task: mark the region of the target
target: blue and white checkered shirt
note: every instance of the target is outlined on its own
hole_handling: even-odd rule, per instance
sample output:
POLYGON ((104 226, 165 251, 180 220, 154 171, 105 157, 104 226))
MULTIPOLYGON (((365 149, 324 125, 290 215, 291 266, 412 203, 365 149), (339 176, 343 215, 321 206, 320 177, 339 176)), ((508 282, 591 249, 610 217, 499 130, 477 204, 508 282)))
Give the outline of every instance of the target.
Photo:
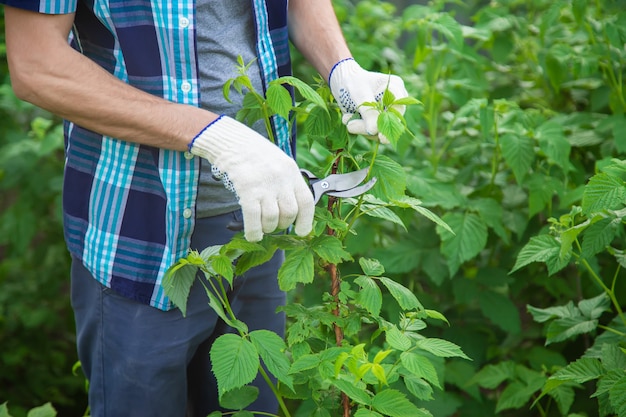
MULTIPOLYGON (((65 238, 71 254, 81 260, 97 280, 124 296, 163 310, 172 309, 172 304, 164 294, 160 284, 166 270, 176 261, 187 254, 194 225, 194 213, 200 162, 188 153, 150 147, 103 136, 71 123, 65 123, 66 159, 63 201, 65 238)), ((0 0, 2 4, 49 14, 76 13, 72 42, 81 52, 120 79, 140 89, 171 101, 199 106, 200 101, 195 36, 195 0, 0 0)), ((257 36, 257 53, 264 84, 280 76, 289 75, 291 70, 287 28, 287 0, 250 0, 254 13, 257 36)), ((291 154, 289 130, 284 119, 276 118, 273 123, 278 143, 285 152, 291 154)))

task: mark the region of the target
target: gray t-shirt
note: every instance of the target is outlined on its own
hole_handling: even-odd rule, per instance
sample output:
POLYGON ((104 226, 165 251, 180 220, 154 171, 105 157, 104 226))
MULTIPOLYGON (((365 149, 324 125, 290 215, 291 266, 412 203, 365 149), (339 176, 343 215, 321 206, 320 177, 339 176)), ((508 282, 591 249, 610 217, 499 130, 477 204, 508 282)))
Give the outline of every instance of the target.
MULTIPOLYGON (((233 118, 241 108, 244 97, 232 89, 229 96, 231 103, 223 97, 223 87, 227 80, 237 76, 237 57, 241 54, 246 64, 256 58, 256 38, 252 7, 249 0, 198 0, 196 7, 196 30, 201 99, 201 106, 217 114, 224 114, 233 118)), ((222 182, 213 179, 209 162, 201 159, 201 169, 196 210, 196 217, 200 218, 214 216, 236 210, 239 206, 234 194, 224 188, 222 182)), ((262 82, 259 66, 255 63, 249 67, 248 74, 256 91, 262 92, 262 82)), ((266 136, 263 123, 253 125, 258 132, 266 136)))

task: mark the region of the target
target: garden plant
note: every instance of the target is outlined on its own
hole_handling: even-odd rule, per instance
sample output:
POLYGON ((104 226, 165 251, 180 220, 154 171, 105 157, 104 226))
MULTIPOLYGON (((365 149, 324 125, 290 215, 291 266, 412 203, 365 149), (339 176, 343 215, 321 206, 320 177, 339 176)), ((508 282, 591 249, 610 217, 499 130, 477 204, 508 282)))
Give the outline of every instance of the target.
MULTIPOLYGON (((399 103, 388 93, 379 106, 379 125, 392 142, 389 146, 346 134, 326 85, 295 52, 294 77, 277 80, 264 97, 247 85, 243 61, 225 94, 246 94, 241 121, 265 120, 273 114, 290 120, 298 135, 297 163, 320 176, 368 167, 379 183, 369 193, 355 199, 327 199, 317 207, 315 231, 308 238, 276 233, 253 245, 238 237, 224 246, 193 253, 171 269, 166 289, 184 312, 185 292, 199 268, 212 277, 207 286, 207 301, 235 331, 216 342, 212 353, 226 415, 250 416, 253 411, 241 411, 257 394, 248 384, 260 371, 275 390, 283 416, 299 416, 569 417, 626 416, 626 276, 625 270, 626 156, 626 3, 618 0, 538 0, 394 2, 367 0, 335 0, 335 7, 356 60, 365 68, 401 75, 413 99, 399 103), (288 254, 278 280, 287 293, 288 330, 284 339, 265 331, 251 331, 232 314, 223 293, 237 274, 263 261, 280 248, 288 254), (393 104, 408 106, 403 117, 393 111, 393 104), (295 108, 285 86, 295 89, 295 108)), ((71 372, 76 361, 67 291, 69 260, 62 241, 59 211, 62 168, 62 138, 59 120, 14 99, 3 63, 0 93, 0 399, 0 416, 51 415, 82 415, 85 409, 84 380, 71 372)))

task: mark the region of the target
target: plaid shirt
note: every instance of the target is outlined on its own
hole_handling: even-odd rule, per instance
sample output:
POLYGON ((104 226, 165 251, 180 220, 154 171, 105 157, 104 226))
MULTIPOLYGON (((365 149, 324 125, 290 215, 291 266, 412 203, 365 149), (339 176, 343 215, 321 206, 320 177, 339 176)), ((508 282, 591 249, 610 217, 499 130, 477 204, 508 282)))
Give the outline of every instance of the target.
MULTIPOLYGON (((63 199, 64 231, 70 253, 81 260, 96 279, 122 295, 163 310, 172 309, 172 304, 164 294, 160 284, 166 270, 176 261, 187 254, 194 225, 199 165, 198 159, 187 153, 155 148, 103 136, 71 123, 65 123, 66 159, 63 199)), ((200 103, 195 34, 195 0, 0 0, 3 4, 49 14, 76 13, 72 44, 81 52, 120 79, 135 87, 174 102, 196 105, 200 103)), ((265 84, 278 77, 291 74, 287 28, 287 0, 250 0, 256 24, 258 61, 265 84)), ((288 127, 283 119, 275 118, 273 124, 278 143, 285 152, 292 154, 288 127)))

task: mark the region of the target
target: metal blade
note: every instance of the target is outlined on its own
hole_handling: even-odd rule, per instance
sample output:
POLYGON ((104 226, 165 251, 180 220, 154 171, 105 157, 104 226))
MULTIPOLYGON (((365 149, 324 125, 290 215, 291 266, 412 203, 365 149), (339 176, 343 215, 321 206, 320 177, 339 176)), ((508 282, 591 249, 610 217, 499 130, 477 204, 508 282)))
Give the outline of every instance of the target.
POLYGON ((377 178, 374 177, 364 184, 344 191, 328 192, 327 195, 343 198, 350 197, 355 197, 363 194, 372 188, 377 182, 377 178))
POLYGON ((332 174, 323 179, 320 180, 319 183, 326 182, 330 185, 327 188, 328 191, 341 191, 351 189, 355 187, 361 183, 367 176, 370 168, 365 168, 360 170, 348 173, 338 174, 332 174))

